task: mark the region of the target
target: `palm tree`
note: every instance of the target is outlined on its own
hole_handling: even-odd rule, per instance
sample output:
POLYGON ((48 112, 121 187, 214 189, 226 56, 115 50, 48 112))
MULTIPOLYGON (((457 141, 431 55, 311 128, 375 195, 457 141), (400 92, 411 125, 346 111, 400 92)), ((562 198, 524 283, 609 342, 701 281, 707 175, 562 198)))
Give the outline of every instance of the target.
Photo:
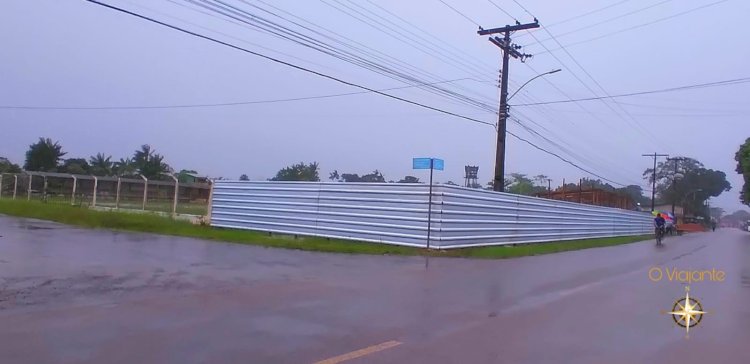
POLYGON ((135 151, 133 158, 133 162, 138 172, 149 179, 159 179, 163 177, 163 175, 172 173, 172 168, 164 161, 164 157, 157 153, 147 144, 143 144, 140 149, 135 151))
POLYGON ((121 158, 120 160, 114 163, 114 170, 116 175, 121 176, 131 176, 137 173, 137 168, 134 162, 129 158, 121 158))
POLYGON ((98 153, 94 156, 91 156, 89 162, 91 168, 92 174, 99 176, 109 176, 113 174, 113 163, 111 160, 111 156, 106 156, 102 153, 98 153))

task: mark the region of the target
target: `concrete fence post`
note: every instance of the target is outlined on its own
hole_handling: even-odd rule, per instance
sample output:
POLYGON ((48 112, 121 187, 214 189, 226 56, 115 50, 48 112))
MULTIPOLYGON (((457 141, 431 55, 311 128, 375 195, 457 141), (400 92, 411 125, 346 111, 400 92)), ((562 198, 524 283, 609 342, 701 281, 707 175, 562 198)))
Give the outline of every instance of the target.
POLYGON ((30 201, 31 195, 32 185, 33 175, 29 174, 29 179, 27 191, 27 201, 30 201))
POLYGON ((214 187, 214 182, 211 180, 209 180, 209 186, 208 205, 206 219, 209 224, 210 224, 211 220, 212 210, 212 202, 214 187))
POLYGON ((172 217, 175 218, 177 213, 176 212, 178 200, 178 196, 179 180, 173 175, 169 175, 173 180, 175 184, 174 187, 174 193, 172 211, 172 217))
POLYGON ((144 183, 143 201, 142 205, 142 209, 146 211, 147 197, 148 183, 148 179, 143 175, 141 173, 140 177, 143 179, 144 183))
POLYGON ((93 190, 92 203, 92 207, 96 207, 97 197, 98 179, 96 176, 93 176, 94 182, 93 190))
POLYGON ((3 175, 4 174, 0 173, 0 198, 2 198, 2 194, 3 188, 2 190, 3 175))
POLYGON ((16 173, 14 176, 14 183, 13 194, 12 199, 15 200, 16 198, 17 192, 18 176, 16 173))
POLYGON ((121 177, 118 177, 117 179, 116 194, 115 209, 119 209, 120 196, 121 188, 121 177))
POLYGON ((75 205, 75 198, 77 187, 77 176, 73 175, 71 175, 73 179, 72 193, 71 196, 71 205, 75 205))

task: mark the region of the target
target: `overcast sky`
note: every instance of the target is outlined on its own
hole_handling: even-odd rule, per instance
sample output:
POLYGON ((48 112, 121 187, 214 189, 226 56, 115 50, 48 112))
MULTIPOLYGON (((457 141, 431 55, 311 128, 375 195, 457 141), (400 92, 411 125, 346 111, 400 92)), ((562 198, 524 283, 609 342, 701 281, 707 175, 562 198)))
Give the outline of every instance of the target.
MULTIPOLYGON (((446 171, 437 173, 436 180, 462 183, 465 164, 478 165, 482 184, 492 179, 496 139, 494 127, 431 111, 371 93, 309 100, 197 108, 70 110, 0 108, 2 138, 0 154, 22 165, 27 146, 41 136, 61 142, 68 157, 87 157, 101 151, 117 159, 131 155, 141 144, 150 143, 176 169, 195 169, 204 175, 235 178, 244 173, 257 180, 272 177, 278 169, 295 162, 320 162, 322 179, 332 171, 364 174, 378 168, 389 181, 411 174, 426 180, 426 171, 411 171, 411 157, 433 156, 445 159, 446 171)), ((84 107, 188 105, 272 100, 355 92, 360 90, 80 0, 5 0, 0 15, 0 106, 84 107)), ((750 2, 738 0, 620 0, 594 1, 520 0, 521 4, 548 29, 514 34, 514 41, 534 56, 525 63, 510 61, 511 93, 536 74, 559 68, 563 71, 533 81, 509 103, 520 104, 622 94, 746 77, 750 51, 743 26, 750 14, 750 2)), ((510 112, 533 132, 511 121, 508 130, 593 172, 619 183, 647 186, 640 175, 653 163, 640 154, 657 152, 696 158, 710 168, 725 171, 734 189, 710 202, 731 211, 741 207, 737 196, 743 180, 735 172, 734 152, 750 134, 750 123, 746 120, 748 83, 595 101, 512 107, 510 112)), ((438 0, 344 0, 292 1, 220 0, 228 4, 338 47, 357 47, 368 60, 393 66, 422 82, 457 80, 439 85, 457 94, 497 108, 500 49, 476 34, 477 24, 489 29, 515 22, 488 0, 444 0, 463 16, 438 0), (299 28, 288 21, 295 21, 310 29, 299 28)), ((103 0, 108 3, 373 89, 401 87, 407 84, 234 21, 184 0, 103 0)), ((549 175, 555 185, 592 176, 509 135, 506 172, 549 175)), ((388 91, 395 95, 492 124, 497 120, 496 113, 415 87, 388 91)), ((492 1, 523 23, 534 18, 511 0, 492 1)))

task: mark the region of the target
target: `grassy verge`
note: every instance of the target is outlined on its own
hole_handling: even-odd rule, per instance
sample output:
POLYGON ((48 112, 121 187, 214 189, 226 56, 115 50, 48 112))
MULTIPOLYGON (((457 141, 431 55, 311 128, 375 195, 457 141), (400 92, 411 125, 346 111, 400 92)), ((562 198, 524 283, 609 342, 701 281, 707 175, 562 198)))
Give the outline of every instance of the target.
POLYGON ((110 211, 97 211, 86 208, 61 204, 46 204, 42 202, 0 199, 0 214, 54 221, 76 226, 162 234, 274 247, 313 251, 360 254, 417 255, 482 258, 506 258, 544 254, 573 250, 630 243, 652 238, 648 236, 622 237, 520 245, 516 246, 499 246, 456 249, 445 251, 428 251, 424 249, 389 245, 312 237, 303 237, 297 238, 251 231, 214 228, 196 225, 183 221, 178 221, 152 214, 139 214, 110 211))

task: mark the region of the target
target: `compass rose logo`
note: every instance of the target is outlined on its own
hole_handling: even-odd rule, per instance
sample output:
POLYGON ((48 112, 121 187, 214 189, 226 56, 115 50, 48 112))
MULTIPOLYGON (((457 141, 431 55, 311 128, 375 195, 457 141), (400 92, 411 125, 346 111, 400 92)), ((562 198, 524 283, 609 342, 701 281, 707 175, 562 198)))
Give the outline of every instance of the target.
POLYGON ((689 296, 689 287, 686 287, 686 293, 684 298, 681 298, 676 301, 673 306, 672 311, 668 312, 676 324, 686 329, 686 338, 689 334, 690 328, 697 326, 702 321, 703 315, 707 313, 703 308, 700 302, 696 299, 689 296))

